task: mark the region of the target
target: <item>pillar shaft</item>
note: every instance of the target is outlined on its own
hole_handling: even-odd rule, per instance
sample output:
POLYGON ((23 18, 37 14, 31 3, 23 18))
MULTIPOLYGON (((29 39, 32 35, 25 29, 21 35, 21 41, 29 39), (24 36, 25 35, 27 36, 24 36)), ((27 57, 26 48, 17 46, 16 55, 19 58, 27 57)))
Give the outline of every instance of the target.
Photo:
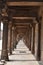
POLYGON ((32 52, 34 55, 35 51, 35 24, 33 27, 32 33, 33 31, 32 35, 33 33, 32 39, 33 37, 32 42, 32 52))
POLYGON ((32 32, 32 27, 30 27, 29 36, 29 50, 31 50, 31 44, 32 32))
POLYGON ((16 48, 17 42, 17 29, 15 29, 14 32, 14 48, 16 48))
POLYGON ((9 26, 9 53, 12 54, 12 23, 10 21, 9 26))
POLYGON ((2 45, 2 50, 1 59, 6 60, 8 60, 8 52, 7 48, 8 40, 8 24, 9 23, 5 22, 3 24, 3 34, 2 45))
POLYGON ((0 23, 0 41, 1 39, 1 21, 0 23))
POLYGON ((12 27, 12 50, 14 50, 14 27, 12 27))
POLYGON ((41 45, 40 47, 41 43, 40 45, 41 41, 41 23, 38 23, 38 44, 37 48, 38 46, 37 53, 37 60, 40 60, 41 54, 41 49, 40 51, 41 47, 40 49, 41 45))
POLYGON ((26 37, 24 38, 26 46, 29 48, 29 30, 26 30, 26 34, 24 36, 26 37))

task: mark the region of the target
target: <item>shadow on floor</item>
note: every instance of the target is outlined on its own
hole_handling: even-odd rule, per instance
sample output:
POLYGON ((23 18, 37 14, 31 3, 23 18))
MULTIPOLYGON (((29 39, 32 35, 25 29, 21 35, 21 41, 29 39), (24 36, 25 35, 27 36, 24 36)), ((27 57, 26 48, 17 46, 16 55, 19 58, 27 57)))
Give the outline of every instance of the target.
MULTIPOLYGON (((28 55, 32 53, 21 54, 13 54, 15 53, 11 54, 12 55, 28 55)), ((9 56, 10 56, 10 55, 9 54, 9 56)))
POLYGON ((37 61, 35 60, 9 60, 9 62, 20 61, 18 62, 22 61, 20 62, 24 61, 22 62, 27 61, 37 61))

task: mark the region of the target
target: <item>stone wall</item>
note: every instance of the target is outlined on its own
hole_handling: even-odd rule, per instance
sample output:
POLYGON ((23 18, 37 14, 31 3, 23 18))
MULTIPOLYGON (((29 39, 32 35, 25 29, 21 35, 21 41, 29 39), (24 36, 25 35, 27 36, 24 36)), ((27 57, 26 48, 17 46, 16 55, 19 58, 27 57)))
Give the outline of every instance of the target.
POLYGON ((0 41, 1 39, 1 22, 0 24, 0 41))
POLYGON ((43 60, 43 18, 42 16, 41 27, 41 60, 43 60))

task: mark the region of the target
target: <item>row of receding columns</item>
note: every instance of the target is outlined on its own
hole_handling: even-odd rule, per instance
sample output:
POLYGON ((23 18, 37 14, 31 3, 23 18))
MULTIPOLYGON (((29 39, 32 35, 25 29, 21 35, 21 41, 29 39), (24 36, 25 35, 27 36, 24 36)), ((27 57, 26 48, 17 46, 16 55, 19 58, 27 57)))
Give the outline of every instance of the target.
POLYGON ((32 54, 34 54, 35 55, 36 53, 36 59, 39 60, 40 60, 41 54, 41 47, 40 49, 41 45, 41 19, 39 19, 41 18, 37 19, 37 23, 32 23, 34 24, 30 25, 29 30, 29 50, 31 50, 32 54), (37 25, 37 30, 36 28, 37 25), (35 33, 35 31, 36 31, 36 32, 35 33), (37 40, 36 41, 36 39, 37 39, 37 40))
MULTIPOLYGON (((28 42, 25 42, 26 46, 30 49, 28 50, 31 50, 32 54, 34 54, 34 56, 36 52, 36 58, 38 60, 40 60, 40 53, 41 55, 40 50, 40 42, 41 38, 40 40, 41 32, 41 23, 39 22, 35 23, 33 23, 29 25, 29 28, 26 32, 26 37, 25 35, 26 39, 24 40, 28 42), (37 26, 37 30, 36 28, 37 26), (37 43, 36 41, 37 39, 37 43), (35 33, 35 31, 36 31, 36 32, 35 33), (38 48, 35 48, 36 47, 38 48), (35 50, 36 50, 36 51, 35 52, 35 50)), ((39 20, 40 22, 40 19, 39 20)))
MULTIPOLYGON (((12 54, 12 50, 14 50, 14 45, 15 45, 16 47, 16 44, 15 44, 14 44, 14 40, 15 39, 16 40, 16 36, 17 35, 15 31, 14 27, 12 27, 12 22, 7 23, 9 22, 5 20, 4 22, 3 20, 3 37, 2 46, 2 50, 1 59, 8 60, 8 51, 11 55, 12 54), (8 25, 9 25, 9 26, 8 27, 8 25), (8 36, 9 36, 9 37, 8 38, 8 36), (14 38, 13 37, 15 37, 15 38, 14 38), (9 41, 8 42, 8 40, 9 40, 9 41), (8 46, 9 46, 9 47, 8 48, 8 46)), ((38 33, 37 31, 38 35, 37 48, 37 60, 40 60, 40 42, 41 38, 40 40, 41 32, 41 23, 39 22, 37 23, 32 25, 32 28, 30 25, 29 32, 29 43, 30 41, 29 46, 29 50, 31 50, 34 55, 35 53, 35 28, 37 24, 38 26, 37 25, 38 29, 38 31, 37 29, 38 33)), ((15 41, 15 43, 17 42, 15 41)), ((40 19, 39 20, 40 22, 40 19)))
POLYGON ((15 30, 14 27, 12 26, 12 21, 9 21, 9 17, 11 19, 8 13, 8 11, 7 11, 8 9, 7 9, 7 5, 5 0, 1 1, 1 3, 0 3, 2 7, 0 8, 0 15, 1 17, 0 17, 0 23, 2 21, 3 22, 3 38, 2 38, 2 52, 1 52, 1 60, 9 60, 8 56, 9 54, 8 53, 12 54, 12 50, 14 50, 14 37, 17 38, 14 36, 14 31, 15 30), (2 4, 1 4, 2 3, 2 4))
POLYGON ((3 32, 2 45, 2 49, 1 56, 1 60, 7 60, 5 61, 9 60, 8 55, 13 53, 11 52, 13 51, 15 46, 16 46, 16 40, 15 41, 14 43, 14 39, 16 39, 16 35, 15 27, 13 25, 12 27, 12 22, 9 22, 5 20, 3 22, 3 32))
MULTIPOLYGON (((8 60, 8 51, 11 55, 12 53, 12 49, 13 51, 15 46, 16 48, 16 41, 15 42, 14 44, 14 40, 16 40, 16 37, 17 36, 16 31, 14 28, 13 26, 12 28, 12 22, 7 23, 9 22, 5 20, 3 22, 3 35, 2 48, 2 52, 1 59, 8 60), (14 37, 14 38, 13 39, 13 37, 14 37), (8 46, 9 46, 9 47, 8 48, 8 46)), ((41 55, 40 51, 40 47, 41 35, 41 24, 40 19, 38 19, 38 23, 34 24, 32 24, 32 27, 30 24, 29 31, 29 50, 31 50, 34 55, 35 53, 35 36, 36 38, 35 34, 35 30, 36 24, 38 29, 36 33, 38 33, 37 38, 38 36, 37 46, 36 44, 37 48, 37 51, 36 49, 37 52, 36 51, 37 54, 37 60, 40 60, 40 53, 41 55)))

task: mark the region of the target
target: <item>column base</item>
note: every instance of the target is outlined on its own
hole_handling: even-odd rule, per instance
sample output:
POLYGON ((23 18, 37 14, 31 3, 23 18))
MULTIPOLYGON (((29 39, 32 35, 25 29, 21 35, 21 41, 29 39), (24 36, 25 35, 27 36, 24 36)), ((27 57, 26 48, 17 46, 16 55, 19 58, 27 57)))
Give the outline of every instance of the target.
POLYGON ((38 61, 40 61, 40 58, 38 57, 35 59, 38 61))
POLYGON ((7 60, 9 60, 8 55, 8 50, 2 50, 1 56, 1 60, 9 61, 7 60))
POLYGON ((9 55, 12 55, 12 51, 8 52, 11 54, 9 55))
POLYGON ((31 53, 32 51, 32 54, 36 54, 35 53, 32 49, 31 53))
POLYGON ((1 60, 9 61, 9 60, 8 56, 3 56, 5 55, 1 56, 1 60))

